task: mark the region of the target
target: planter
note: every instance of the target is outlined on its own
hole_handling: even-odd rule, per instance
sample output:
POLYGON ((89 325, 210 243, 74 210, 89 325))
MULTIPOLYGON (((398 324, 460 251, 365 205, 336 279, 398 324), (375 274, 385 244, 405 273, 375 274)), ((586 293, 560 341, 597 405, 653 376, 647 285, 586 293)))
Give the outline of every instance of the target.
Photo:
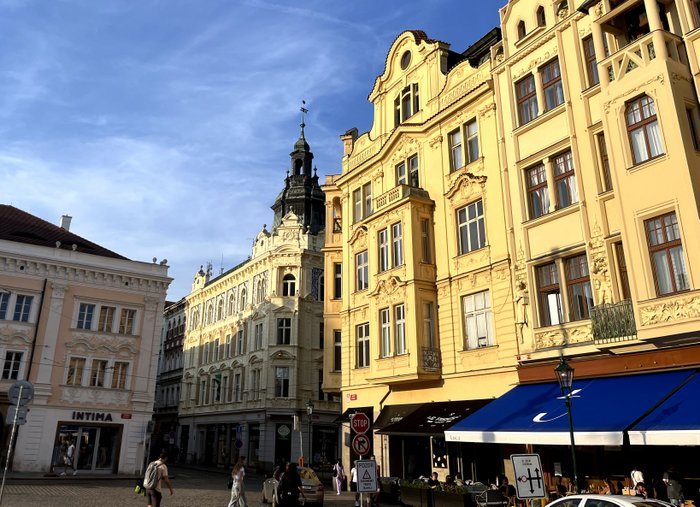
POLYGON ((415 507, 427 507, 427 501, 426 494, 428 490, 424 489, 407 487, 403 486, 405 487, 401 487, 400 493, 401 497, 401 503, 406 506, 415 507))
POLYGON ((472 507, 474 503, 471 495, 467 493, 460 493, 440 491, 434 491, 434 507, 472 507))

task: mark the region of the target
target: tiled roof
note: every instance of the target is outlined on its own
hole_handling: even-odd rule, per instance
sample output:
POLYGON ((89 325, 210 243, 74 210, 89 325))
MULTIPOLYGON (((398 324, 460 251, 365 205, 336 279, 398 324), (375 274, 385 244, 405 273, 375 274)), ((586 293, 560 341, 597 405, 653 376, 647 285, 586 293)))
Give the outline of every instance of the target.
POLYGON ((4 240, 53 248, 60 242, 60 249, 72 250, 74 244, 76 251, 89 254, 119 259, 128 259, 69 231, 10 205, 0 205, 0 240, 4 240))

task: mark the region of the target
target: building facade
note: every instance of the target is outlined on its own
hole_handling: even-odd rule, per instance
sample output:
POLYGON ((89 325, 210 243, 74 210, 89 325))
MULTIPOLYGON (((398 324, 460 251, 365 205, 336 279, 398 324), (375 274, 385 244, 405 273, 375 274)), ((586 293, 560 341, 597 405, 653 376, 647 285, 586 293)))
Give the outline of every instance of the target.
POLYGON ((251 467, 270 471, 275 464, 305 456, 307 462, 321 463, 335 459, 338 451, 337 429, 334 421, 338 414, 339 404, 323 392, 323 299, 324 285, 322 248, 324 243, 324 195, 312 170, 313 155, 305 139, 302 125, 302 133, 291 155, 291 164, 281 192, 273 205, 273 227, 263 226, 254 241, 252 254, 248 260, 215 278, 211 277, 210 269, 202 269, 195 275, 192 291, 186 298, 188 316, 184 344, 184 372, 181 390, 180 415, 180 450, 190 462, 226 467, 240 456, 246 456, 251 467))
POLYGON ((158 365, 158 373, 156 381, 154 412, 154 425, 150 440, 151 458, 156 457, 163 449, 167 452, 172 463, 180 458, 178 444, 176 440, 178 432, 178 410, 183 370, 183 344, 185 335, 186 319, 186 302, 184 298, 176 302, 165 302, 158 365))
MULTIPOLYGON (((79 473, 140 473, 144 458, 147 424, 151 420, 163 304, 169 280, 165 263, 155 264, 133 261, 69 232, 70 217, 62 217, 61 228, 11 206, 0 205, 0 356, 4 360, 1 385, 3 419, 7 425, 8 389, 16 380, 25 379, 34 384, 34 400, 30 403, 26 424, 19 427, 12 466, 16 471, 63 472, 62 453, 71 442, 75 445, 75 467, 79 473)), ((5 453, 9 442, 5 438, 5 453)))

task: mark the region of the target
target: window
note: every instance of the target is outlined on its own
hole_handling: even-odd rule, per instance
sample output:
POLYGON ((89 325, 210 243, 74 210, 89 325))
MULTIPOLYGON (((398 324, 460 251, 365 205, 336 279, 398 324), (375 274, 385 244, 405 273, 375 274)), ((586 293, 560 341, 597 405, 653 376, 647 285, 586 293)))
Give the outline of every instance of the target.
POLYGON ((360 188, 353 191, 353 206, 354 214, 353 218, 354 222, 362 220, 372 214, 372 192, 371 183, 366 183, 360 188))
POLYGON ((579 201, 575 175, 574 171, 573 158, 570 150, 554 158, 554 184, 556 192, 557 204, 558 209, 567 207, 579 201))
POLYGON ((418 84, 414 83, 403 88, 400 94, 394 99, 394 123, 396 127, 417 112, 420 107, 418 84))
POLYGON ((363 217, 362 212, 362 196, 361 189, 357 189, 353 191, 353 209, 354 213, 353 214, 354 222, 360 221, 363 217))
POLYGON ((664 149, 658 124, 655 105, 654 101, 649 97, 644 95, 627 104, 625 113, 626 117, 627 129, 632 151, 634 163, 638 164, 661 155, 664 153, 664 149))
POLYGON ((357 254, 356 255, 356 291, 366 290, 368 287, 368 254, 366 250, 357 254))
POLYGON ((325 340, 324 337, 325 333, 325 329, 324 322, 322 321, 320 322, 319 323, 319 343, 318 348, 322 350, 324 349, 324 344, 325 340))
POLYGON ((220 299, 217 304, 217 318, 216 316, 217 321, 223 319, 224 306, 224 302, 223 299, 220 299))
POLYGON ((367 217, 371 215, 373 211, 372 204, 372 190, 371 183, 366 183, 363 187, 364 211, 364 217, 367 217))
POLYGON ((493 345, 492 316, 490 297, 489 290, 465 296, 462 299, 464 316, 465 338, 465 348, 470 349, 474 349, 493 345))
POLYGON ((283 277, 282 290, 282 295, 285 297, 291 297, 296 295, 296 281, 294 275, 288 274, 283 277))
POLYGON ((391 329, 390 312, 389 308, 380 309, 380 333, 381 337, 380 346, 380 357, 389 357, 391 354, 391 329))
POLYGON ((2 375, 2 380, 17 380, 19 377, 19 371, 23 354, 22 352, 10 351, 6 351, 5 358, 2 375))
POLYGON ((394 267, 403 265, 402 231, 402 225, 399 221, 399 223, 393 224, 391 228, 392 232, 392 253, 393 265, 394 267))
POLYGON ((421 219, 420 223, 421 227, 421 261, 425 263, 431 263, 431 259, 430 230, 430 223, 429 219, 421 219))
POLYGON ((378 244, 379 266, 380 273, 389 269, 389 252, 388 229, 383 229, 378 232, 378 244))
POLYGON ((599 84, 599 77, 595 51, 593 37, 589 35, 582 40, 588 83, 589 86, 593 86, 599 84))
MULTIPOLYGON (((81 329, 90 330, 92 327, 92 322, 95 308, 94 304, 81 303, 79 307, 78 321, 77 322, 76 329, 81 329)), ((17 315, 17 310, 15 310, 15 315, 17 315)), ((15 320, 19 320, 16 317, 15 320)))
POLYGON ((476 119, 469 121, 465 126, 466 146, 466 154, 467 162, 471 163, 475 161, 479 158, 479 153, 478 130, 476 119))
POLYGON ((85 358, 80 358, 72 357, 69 361, 68 373, 66 383, 68 385, 82 385, 82 381, 83 373, 85 366, 85 358))
POLYGON ((459 239, 459 251, 460 255, 482 248, 486 245, 483 205, 482 200, 479 200, 462 208, 457 211, 457 215, 459 239))
POLYGON ((225 338, 224 353, 224 359, 230 358, 231 356, 231 350, 232 336, 228 333, 225 338))
POLYGON ((261 381, 260 383, 261 375, 261 369, 253 369, 251 372, 251 383, 253 395, 253 399, 258 400, 260 397, 261 381))
POLYGON ((538 294, 540 309, 541 326, 548 326, 557 325, 562 323, 562 308, 557 263, 553 262, 536 268, 536 273, 538 294))
POLYGON ((219 373, 215 377, 211 378, 210 386, 211 388, 211 402, 216 403, 221 401, 221 377, 219 373))
POLYGON ((21 295, 17 295, 13 320, 20 322, 28 322, 32 303, 33 301, 33 296, 21 295))
POLYGON ((657 295, 661 296, 690 289, 676 213, 672 212, 645 221, 645 226, 657 295))
POLYGON ((126 362, 115 362, 113 366, 111 385, 112 389, 126 389, 126 382, 129 364, 126 362))
POLYGON ((405 319, 405 306, 402 304, 394 307, 395 325, 395 352, 398 356, 406 353, 406 341, 405 330, 406 326, 405 319))
POLYGON ((208 344, 207 342, 207 344, 203 344, 202 346, 204 353, 204 355, 203 364, 207 364, 209 363, 210 353, 210 348, 208 344))
POLYGON ((614 246, 619 274, 620 288, 622 299, 627 300, 631 298, 628 272, 622 242, 616 242, 614 246))
POLYGON ((257 297, 256 301, 257 303, 261 303, 265 299, 266 293, 266 279, 264 278, 260 278, 257 282, 256 289, 257 297))
POLYGON ((334 286, 333 299, 342 299, 342 263, 333 263, 334 282, 334 286))
POLYGON ((107 366, 107 361, 94 359, 92 363, 90 379, 90 386, 95 387, 104 387, 105 373, 107 366))
POLYGON ((536 12, 537 26, 540 27, 546 26, 546 21, 545 10, 543 6, 539 6, 536 12))
POLYGON ((289 397, 289 367, 275 367, 275 396, 284 398, 289 397))
POLYGON ((228 298, 228 308, 227 315, 231 316, 234 312, 235 308, 235 298, 234 294, 230 294, 228 298))
POLYGON ((8 292, 0 292, 0 319, 6 319, 7 309, 9 302, 10 293, 8 292))
POLYGON ((342 334, 341 330, 334 330, 333 332, 334 340, 333 345, 334 343, 333 367, 333 371, 338 372, 342 371, 342 334))
POLYGON ((318 373, 318 400, 322 401, 325 399, 323 389, 323 370, 319 368, 318 373))
POLYGON ((564 102, 563 88, 561 80, 561 74, 558 59, 555 59, 541 68, 542 84, 545 103, 545 110, 550 110, 560 105, 564 102))
POLYGON ((246 329, 242 328, 238 330, 236 336, 235 351, 235 355, 241 355, 245 353, 245 330, 246 329))
POLYGON ((113 329, 113 324, 116 307, 103 306, 100 308, 100 312, 98 324, 98 331, 111 333, 113 329))
POLYGON ((291 318, 277 318, 277 345, 289 345, 291 342, 291 318))
POLYGON ((325 275, 322 273, 319 277, 318 281, 319 285, 318 296, 318 301, 323 302, 325 297, 325 275))
POLYGON ((220 349, 219 344, 219 340, 218 338, 211 343, 212 348, 212 352, 211 354, 212 358, 212 362, 215 362, 219 360, 219 351, 220 349))
POLYGON ((226 403, 230 397, 229 380, 229 376, 225 375, 221 377, 220 400, 226 403))
POLYGON ((516 90, 517 104, 520 124, 523 125, 531 121, 537 117, 538 113, 537 95, 536 92, 535 79, 533 75, 530 75, 516 83, 516 90))
POLYGON ((435 337, 434 314, 434 306, 433 302, 424 302, 423 305, 423 322, 424 338, 425 346, 429 348, 435 348, 435 337))
POLYGON ((457 129, 448 134, 448 141, 450 152, 450 168, 453 172, 464 166, 462 151, 462 138, 461 129, 457 129))
POLYGON ((397 185, 409 185, 415 187, 419 187, 418 156, 414 155, 407 160, 400 163, 396 166, 396 181, 397 185), (408 174, 406 169, 408 165, 408 174))
POLYGON ((200 396, 198 402, 200 404, 204 404, 206 401, 206 379, 202 379, 200 382, 200 396))
POLYGON ((119 334, 133 334, 134 330, 134 322, 135 318, 136 310, 130 309, 122 309, 121 314, 119 328, 119 334))
POLYGON ((698 138, 697 115, 697 108, 687 108, 686 110, 687 118, 691 136, 692 143, 695 150, 700 150, 700 139, 698 138))
POLYGON ((263 324, 262 322, 255 325, 254 332, 254 350, 261 350, 263 347, 263 324))
POLYGON ((239 372, 234 375, 234 402, 242 402, 242 376, 239 372))
POLYGON ((590 311, 593 306, 593 300, 586 255, 585 253, 565 260, 565 269, 570 311, 570 321, 576 321, 590 318, 590 311))
POLYGON ((399 163, 395 168, 396 172, 396 181, 397 185, 403 185, 407 184, 406 163, 404 162, 399 163))
POLYGON ((602 189, 604 193, 613 189, 611 176, 610 163, 604 134, 602 132, 596 135, 596 139, 598 146, 600 159, 601 177, 602 189))
POLYGON ((525 22, 521 20, 521 21, 518 22, 517 27, 517 31, 518 41, 526 36, 526 27, 525 22))
POLYGON ((549 211, 549 197, 547 185, 546 172, 544 165, 540 165, 526 170, 526 176, 528 199, 528 203, 530 218, 533 219, 548 213, 549 211))
POLYGON ((369 324, 367 323, 356 326, 357 354, 357 368, 369 367, 370 357, 370 347, 369 328, 369 324))

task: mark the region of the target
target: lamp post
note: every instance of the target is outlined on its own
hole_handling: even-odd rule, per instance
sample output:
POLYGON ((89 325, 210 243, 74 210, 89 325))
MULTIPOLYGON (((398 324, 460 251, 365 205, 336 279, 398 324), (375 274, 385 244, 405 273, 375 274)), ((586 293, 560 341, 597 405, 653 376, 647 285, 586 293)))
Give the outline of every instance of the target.
POLYGON ((307 413, 309 417, 308 425, 309 459, 309 467, 311 464, 313 459, 312 450, 312 417, 314 405, 312 401, 313 400, 309 400, 306 405, 307 413))
POLYGON ((564 357, 562 357, 560 362, 554 370, 560 387, 567 410, 568 415, 570 438, 574 493, 578 493, 579 489, 577 469, 576 458, 574 431, 571 406, 572 388, 574 369, 568 365, 564 357))

